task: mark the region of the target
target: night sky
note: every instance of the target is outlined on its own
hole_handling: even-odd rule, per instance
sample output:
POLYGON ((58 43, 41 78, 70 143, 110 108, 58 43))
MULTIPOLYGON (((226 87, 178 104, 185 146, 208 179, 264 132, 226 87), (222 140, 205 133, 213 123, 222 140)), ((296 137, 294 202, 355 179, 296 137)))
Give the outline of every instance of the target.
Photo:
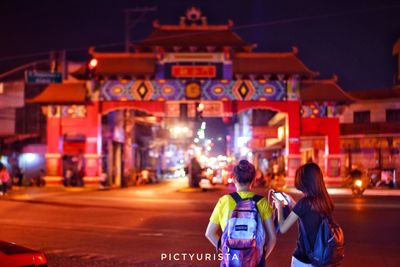
POLYGON ((158 11, 147 15, 132 31, 132 39, 136 41, 146 37, 150 32, 153 19, 159 19, 161 23, 176 24, 187 8, 194 5, 200 7, 210 24, 221 24, 232 18, 235 25, 235 30, 246 42, 259 44, 255 51, 280 52, 291 51, 292 45, 299 48, 299 57, 310 69, 321 72, 320 78, 329 78, 334 74, 339 75, 339 84, 344 90, 371 89, 390 87, 393 83, 396 67, 396 59, 392 55, 393 44, 400 36, 400 1, 369 0, 361 1, 322 1, 318 0, 290 1, 249 0, 243 1, 228 0, 198 1, 168 0, 150 1, 119 0, 109 1, 43 1, 1 0, 0 5, 0 73, 20 64, 47 58, 48 51, 52 49, 67 49, 68 59, 84 61, 89 46, 107 45, 100 49, 122 51, 124 39, 124 9, 153 5, 158 6, 158 11))

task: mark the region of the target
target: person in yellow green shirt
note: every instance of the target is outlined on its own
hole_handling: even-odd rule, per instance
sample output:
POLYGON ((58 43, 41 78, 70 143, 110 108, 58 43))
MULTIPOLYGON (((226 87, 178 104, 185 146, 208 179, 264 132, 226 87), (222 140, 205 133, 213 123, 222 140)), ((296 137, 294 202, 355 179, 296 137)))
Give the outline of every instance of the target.
MULTIPOLYGON (((220 238, 228 223, 228 220, 232 217, 232 212, 235 208, 236 202, 230 194, 221 197, 218 201, 213 211, 205 234, 209 241, 218 249, 220 238)), ((257 266, 265 266, 265 260, 271 253, 276 243, 276 236, 272 216, 272 207, 266 198, 262 197, 256 204, 259 213, 265 230, 266 236, 265 241, 264 254, 261 263, 257 266)), ((256 174, 256 170, 252 164, 246 160, 241 160, 234 168, 233 172, 234 174, 234 183, 236 187, 236 190, 241 199, 253 198, 256 195, 250 190, 252 182, 256 174)))

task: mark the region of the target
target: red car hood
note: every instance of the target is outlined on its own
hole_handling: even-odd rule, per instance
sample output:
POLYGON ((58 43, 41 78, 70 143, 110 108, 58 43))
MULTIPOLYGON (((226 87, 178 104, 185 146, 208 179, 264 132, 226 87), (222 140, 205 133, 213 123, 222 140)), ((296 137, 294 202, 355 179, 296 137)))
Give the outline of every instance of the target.
POLYGON ((0 241, 0 262, 2 267, 26 266, 46 266, 47 262, 45 256, 42 252, 34 250, 8 242, 0 241))

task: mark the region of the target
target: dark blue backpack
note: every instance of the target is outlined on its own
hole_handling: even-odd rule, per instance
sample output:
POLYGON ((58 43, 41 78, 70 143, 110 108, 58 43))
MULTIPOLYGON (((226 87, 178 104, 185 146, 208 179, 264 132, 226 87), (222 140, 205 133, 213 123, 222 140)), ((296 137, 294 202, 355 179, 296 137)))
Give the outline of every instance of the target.
POLYGON ((311 249, 310 243, 307 236, 304 226, 300 219, 299 223, 301 232, 303 237, 304 245, 307 255, 313 266, 328 266, 332 265, 334 266, 339 265, 342 261, 344 257, 344 235, 343 231, 339 225, 333 221, 331 217, 322 216, 321 223, 320 223, 314 244, 313 249, 311 249))

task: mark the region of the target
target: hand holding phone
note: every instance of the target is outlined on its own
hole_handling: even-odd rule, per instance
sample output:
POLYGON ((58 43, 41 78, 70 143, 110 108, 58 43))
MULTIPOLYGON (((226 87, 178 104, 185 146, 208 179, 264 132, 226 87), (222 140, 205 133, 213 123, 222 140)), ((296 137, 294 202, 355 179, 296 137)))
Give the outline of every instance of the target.
POLYGON ((289 203, 289 202, 285 195, 283 194, 285 193, 279 192, 275 192, 277 191, 273 192, 273 194, 274 198, 281 202, 283 202, 284 205, 288 205, 289 203))

